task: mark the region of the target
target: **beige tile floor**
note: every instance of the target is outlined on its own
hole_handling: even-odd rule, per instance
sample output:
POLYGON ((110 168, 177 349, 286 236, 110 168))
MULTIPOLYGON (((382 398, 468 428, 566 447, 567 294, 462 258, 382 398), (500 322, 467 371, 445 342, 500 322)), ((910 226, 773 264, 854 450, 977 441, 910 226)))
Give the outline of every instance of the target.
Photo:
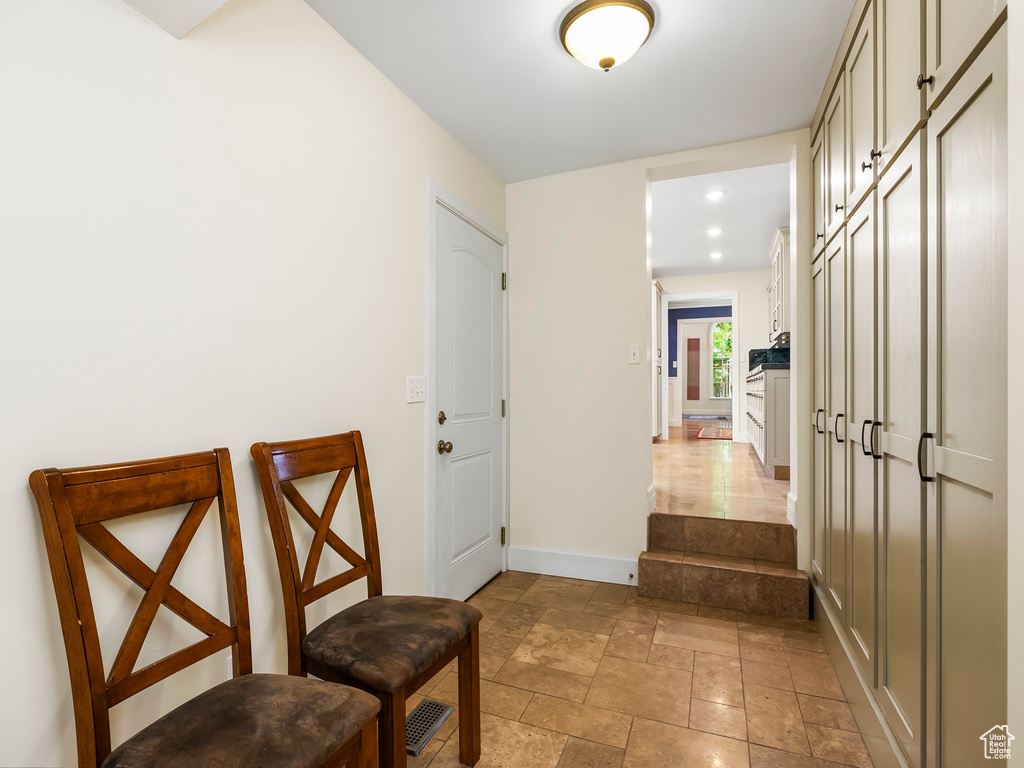
MULTIPOLYGON (((481 646, 482 768, 840 768, 871 768, 870 759, 819 635, 811 622, 781 619, 639 597, 632 587, 507 571, 469 600, 483 611, 481 646)), ((419 757, 409 759, 413 767, 454 768, 458 765, 457 709, 419 757)), ((457 672, 452 664, 409 699, 409 710, 425 696, 457 706, 457 672)))
POLYGON ((696 434, 702 426, 728 427, 729 421, 684 421, 684 426, 670 428, 669 439, 654 443, 654 479, 656 490, 656 512, 770 522, 786 522, 786 496, 789 491, 789 481, 776 481, 766 475, 750 443, 734 443, 730 441, 697 439, 696 434))

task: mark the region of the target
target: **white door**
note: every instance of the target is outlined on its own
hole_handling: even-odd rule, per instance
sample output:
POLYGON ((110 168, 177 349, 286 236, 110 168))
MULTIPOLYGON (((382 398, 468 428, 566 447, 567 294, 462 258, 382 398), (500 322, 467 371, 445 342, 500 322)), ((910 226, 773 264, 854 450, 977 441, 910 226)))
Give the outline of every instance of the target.
POLYGON ((911 766, 918 768, 923 764, 924 613, 921 595, 925 593, 924 546, 925 496, 916 466, 917 440, 924 430, 925 302, 926 262, 924 232, 926 204, 924 131, 920 131, 889 168, 878 187, 878 343, 878 418, 876 455, 880 456, 878 486, 880 629, 879 636, 878 701, 911 766))
POLYGON ((502 519, 505 465, 503 424, 504 318, 502 290, 503 246, 438 203, 436 233, 436 393, 432 401, 438 409, 437 446, 433 446, 436 498, 437 595, 458 599, 467 598, 502 570, 502 519))
MULTIPOLYGON (((932 114, 928 124, 928 401, 926 431, 920 438, 920 473, 927 487, 928 599, 929 673, 939 697, 928 702, 934 707, 938 754, 933 764, 948 768, 966 768, 992 764, 977 751, 978 736, 1007 718, 1007 527, 1008 505, 1007 462, 1007 187, 1007 34, 1004 26, 932 114)), ((1021 468, 1012 468, 1016 479, 1021 468)))
POLYGON ((875 182, 876 141, 875 136, 876 77, 875 64, 875 9, 870 1, 848 55, 846 67, 846 138, 847 142, 846 163, 847 205, 851 212, 855 209, 875 182))

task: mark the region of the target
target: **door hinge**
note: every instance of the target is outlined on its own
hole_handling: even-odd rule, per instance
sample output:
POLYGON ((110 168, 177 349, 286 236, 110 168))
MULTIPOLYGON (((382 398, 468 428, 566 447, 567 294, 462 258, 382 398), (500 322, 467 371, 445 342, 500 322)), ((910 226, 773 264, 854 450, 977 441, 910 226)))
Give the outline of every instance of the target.
POLYGON ((501 405, 501 416, 504 417, 506 416, 506 400, 503 399, 501 405))
POLYGON ((506 542, 506 528, 502 525, 501 532, 501 545, 504 546, 506 542))
POLYGON ((507 273, 503 272, 502 275, 502 291, 507 290, 507 273))

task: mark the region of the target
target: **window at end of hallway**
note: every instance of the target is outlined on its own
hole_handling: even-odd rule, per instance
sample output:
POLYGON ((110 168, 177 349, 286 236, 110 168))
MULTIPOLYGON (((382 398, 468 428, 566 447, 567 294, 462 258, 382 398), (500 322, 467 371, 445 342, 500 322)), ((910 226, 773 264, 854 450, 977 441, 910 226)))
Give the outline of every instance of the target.
POLYGON ((732 322, 720 322, 713 326, 711 335, 712 363, 711 369, 712 379, 712 398, 729 399, 732 395, 732 373, 731 369, 732 347, 732 322))

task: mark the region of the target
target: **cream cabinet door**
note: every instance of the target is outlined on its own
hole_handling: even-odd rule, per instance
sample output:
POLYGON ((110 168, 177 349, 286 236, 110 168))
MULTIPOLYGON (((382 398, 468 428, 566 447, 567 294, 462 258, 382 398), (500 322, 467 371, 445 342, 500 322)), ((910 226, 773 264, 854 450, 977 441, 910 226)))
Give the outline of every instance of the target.
POLYGON ((875 166, 880 174, 892 163, 899 151, 923 123, 925 117, 923 92, 917 86, 917 78, 925 70, 924 53, 924 0, 875 0, 877 6, 876 15, 877 74, 876 131, 879 155, 875 166))
POLYGON ((827 529, 829 533, 825 566, 825 579, 828 595, 843 627, 847 627, 847 595, 848 527, 846 497, 846 463, 847 433, 845 420, 846 414, 846 262, 845 233, 841 230, 825 251, 825 272, 827 307, 827 343, 826 354, 827 366, 826 447, 828 474, 826 489, 827 529))
POLYGON ((933 79, 926 87, 928 109, 934 109, 942 99, 973 52, 992 30, 997 21, 1004 17, 1008 0, 927 0, 926 17, 926 76, 933 79))
POLYGON ((818 258, 812 267, 812 280, 814 308, 813 347, 814 351, 813 384, 813 411, 811 418, 813 452, 812 456, 813 510, 813 524, 811 562, 812 573, 821 585, 825 583, 824 566, 827 558, 826 491, 826 446, 827 434, 825 430, 826 414, 826 303, 824 259, 818 258))
POLYGON ((876 678, 877 565, 876 560, 877 523, 876 516, 876 485, 877 465, 874 438, 877 417, 876 400, 877 275, 876 268, 875 196, 873 192, 853 215, 847 225, 847 404, 847 506, 849 521, 849 637, 854 655, 866 678, 874 685, 876 678))
MULTIPOLYGON (((929 670, 939 695, 935 705, 936 764, 950 768, 987 765, 978 738, 993 726, 1006 723, 1007 439, 1007 119, 1006 28, 1002 28, 932 114, 928 124, 928 384, 928 409, 920 471, 927 482, 928 562, 929 670)), ((989 3, 969 3, 975 13, 992 11, 989 3)))
POLYGON ((917 441, 923 430, 925 407, 925 246, 924 229, 926 205, 924 130, 915 136, 880 180, 877 193, 878 219, 878 411, 875 451, 879 458, 878 503, 880 592, 877 700, 910 763, 916 767, 922 764, 923 737, 924 625, 924 489, 916 468, 917 441))
POLYGON ((846 131, 847 149, 845 161, 846 191, 848 210, 853 211, 864 197, 875 182, 875 123, 876 86, 875 67, 875 2, 869 2, 848 54, 846 66, 846 131))
POLYGON ((846 202, 846 152, 845 129, 846 125, 845 110, 845 75, 840 73, 835 89, 826 109, 823 128, 825 147, 825 206, 826 242, 830 240, 844 223, 846 202))
POLYGON ((818 131, 816 140, 811 149, 812 167, 812 197, 814 240, 812 251, 815 259, 824 250, 826 242, 826 230, 825 207, 826 194, 825 189, 825 174, 824 129, 818 131))

